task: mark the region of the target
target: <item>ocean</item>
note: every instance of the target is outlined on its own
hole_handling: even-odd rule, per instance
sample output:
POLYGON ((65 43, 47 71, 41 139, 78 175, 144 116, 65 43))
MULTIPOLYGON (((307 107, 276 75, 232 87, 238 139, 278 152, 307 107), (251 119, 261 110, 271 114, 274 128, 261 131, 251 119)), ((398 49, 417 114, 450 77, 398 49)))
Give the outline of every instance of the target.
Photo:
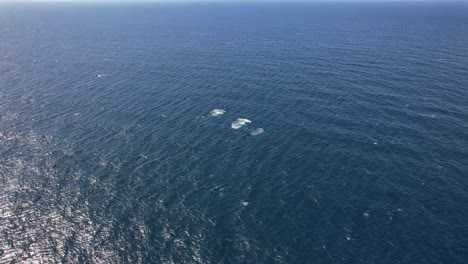
POLYGON ((468 263, 468 2, 412 2, 408 3, 273 3, 0 3, 0 263, 468 263))

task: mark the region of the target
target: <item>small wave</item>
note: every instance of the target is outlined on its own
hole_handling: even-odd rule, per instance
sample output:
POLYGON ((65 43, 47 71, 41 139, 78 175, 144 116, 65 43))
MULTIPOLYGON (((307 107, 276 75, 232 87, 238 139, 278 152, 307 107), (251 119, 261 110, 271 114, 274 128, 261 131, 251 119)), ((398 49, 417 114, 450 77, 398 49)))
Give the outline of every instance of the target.
POLYGON ((255 136, 257 136, 264 133, 264 129, 262 128, 258 128, 253 130, 250 132, 250 135, 255 136))
POLYGON ((423 113, 419 114, 420 116, 432 118, 436 118, 436 115, 434 114, 421 114, 423 113))
POLYGON ((253 121, 251 121, 247 119, 242 118, 238 118, 236 121, 232 122, 231 127, 231 128, 236 129, 238 129, 246 125, 247 124, 251 123, 253 121))
POLYGON ((216 116, 223 115, 226 111, 222 109, 214 109, 210 112, 211 116, 216 116))

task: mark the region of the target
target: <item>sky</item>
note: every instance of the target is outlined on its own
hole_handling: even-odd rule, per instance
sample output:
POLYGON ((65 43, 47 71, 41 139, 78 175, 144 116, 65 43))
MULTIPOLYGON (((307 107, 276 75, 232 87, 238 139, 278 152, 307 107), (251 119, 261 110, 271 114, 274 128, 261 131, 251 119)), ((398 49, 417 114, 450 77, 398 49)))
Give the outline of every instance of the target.
MULTIPOLYGON (((234 1, 248 2, 263 1, 288 2, 288 0, 0 0, 0 2, 208 2, 206 1, 213 2, 236 2, 234 1)), ((418 1, 416 2, 427 1, 436 1, 443 2, 448 0, 294 0, 299 1, 307 2, 305 1, 314 2, 339 2, 341 1, 346 2, 357 1, 364 2, 362 1, 371 2, 387 2, 391 1, 406 2, 413 2, 418 1)), ((450 0, 452 1, 461 2, 468 1, 468 0, 450 0)))
MULTIPOLYGON (((266 2, 264 1, 285 2, 289 2, 292 0, 0 0, 0 2, 256 2, 261 1, 266 2)), ((422 2, 426 1, 431 2, 468 2, 468 0, 293 0, 291 1, 312 2, 372 2, 422 2)))

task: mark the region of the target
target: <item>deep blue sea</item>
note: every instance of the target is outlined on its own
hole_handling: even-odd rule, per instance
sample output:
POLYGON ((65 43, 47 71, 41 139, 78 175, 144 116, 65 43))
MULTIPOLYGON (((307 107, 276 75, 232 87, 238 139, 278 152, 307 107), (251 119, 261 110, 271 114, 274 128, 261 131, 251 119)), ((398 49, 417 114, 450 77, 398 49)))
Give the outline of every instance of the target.
POLYGON ((468 3, 443 3, 269 3, 115 4, 0 3, 0 263, 468 263, 468 3), (230 126, 238 117, 251 120, 236 130, 230 126), (213 109, 225 110, 224 115, 209 114, 213 109))

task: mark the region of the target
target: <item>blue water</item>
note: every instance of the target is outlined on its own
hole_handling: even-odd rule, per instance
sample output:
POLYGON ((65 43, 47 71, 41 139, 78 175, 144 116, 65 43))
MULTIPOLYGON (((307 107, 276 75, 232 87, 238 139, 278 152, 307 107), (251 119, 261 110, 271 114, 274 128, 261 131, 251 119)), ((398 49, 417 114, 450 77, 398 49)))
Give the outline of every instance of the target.
POLYGON ((271 3, 247 4, 0 4, 0 263, 251 263, 467 263, 468 255, 468 3, 271 3), (253 121, 239 129, 231 129, 231 122, 243 117, 253 121), (226 110, 226 114, 214 117, 209 114, 214 108, 226 110), (259 128, 265 132, 255 136, 250 133, 259 128))

